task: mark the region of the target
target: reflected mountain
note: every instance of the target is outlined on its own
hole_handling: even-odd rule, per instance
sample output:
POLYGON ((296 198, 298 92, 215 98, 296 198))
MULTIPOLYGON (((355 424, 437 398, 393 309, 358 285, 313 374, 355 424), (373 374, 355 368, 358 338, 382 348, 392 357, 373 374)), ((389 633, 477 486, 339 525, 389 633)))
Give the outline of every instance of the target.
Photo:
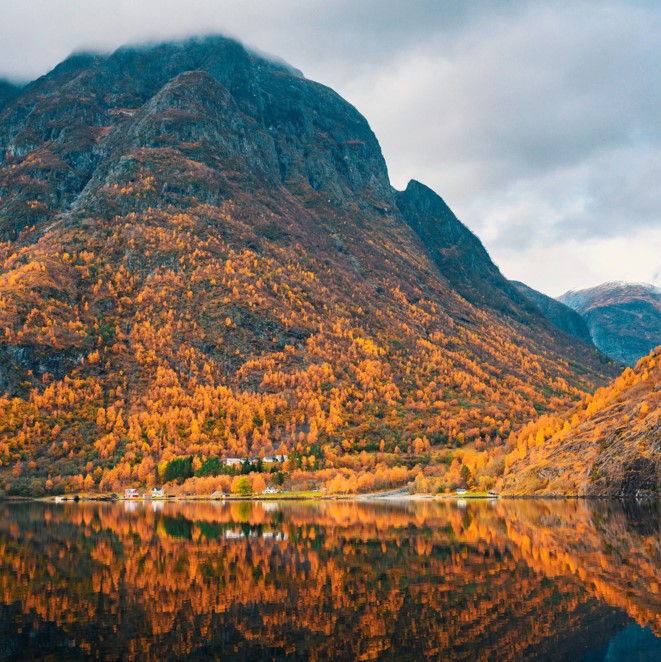
POLYGON ((661 551, 658 504, 572 501, 471 501, 460 508, 453 502, 358 503, 347 501, 304 503, 165 503, 161 509, 144 502, 127 511, 122 504, 1 504, 0 512, 0 659, 206 660, 219 659, 320 659, 583 660, 647 659, 659 649, 661 630, 661 551))

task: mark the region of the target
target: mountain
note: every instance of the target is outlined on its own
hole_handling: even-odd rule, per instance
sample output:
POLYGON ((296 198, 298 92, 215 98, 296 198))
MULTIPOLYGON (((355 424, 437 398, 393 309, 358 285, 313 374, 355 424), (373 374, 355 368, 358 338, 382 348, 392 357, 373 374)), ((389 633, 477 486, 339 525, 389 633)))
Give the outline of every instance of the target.
POLYGON ((563 331, 589 345, 593 345, 592 339, 588 328, 582 317, 575 311, 567 305, 531 288, 522 282, 514 281, 510 281, 513 286, 520 294, 524 296, 540 310, 544 315, 548 319, 556 326, 563 331))
POLYGON ((661 489, 661 345, 637 363, 635 369, 627 368, 612 385, 598 390, 565 416, 544 416, 520 430, 515 448, 505 459, 505 475, 500 489, 509 494, 569 494, 587 496, 658 496, 661 489))
POLYGON ((479 242, 428 188, 413 182, 402 195, 392 191, 381 149, 365 118, 329 88, 304 78, 298 70, 255 54, 233 40, 217 37, 118 50, 110 55, 78 53, 26 87, 0 111, 0 389, 0 479, 9 493, 148 485, 159 482, 169 461, 192 455, 196 471, 210 458, 270 454, 279 449, 292 455, 283 470, 291 479, 330 481, 339 470, 374 474, 402 466, 399 481, 407 480, 424 448, 469 442, 494 443, 540 411, 558 411, 612 376, 615 368, 604 356, 558 331, 504 280, 479 242))
POLYGON ((587 344, 593 346, 588 329, 580 315, 568 307, 520 283, 507 280, 493 262, 477 236, 461 223, 442 198, 428 187, 412 179, 404 192, 397 192, 395 197, 398 208, 404 218, 418 236, 426 252, 450 287, 468 301, 477 307, 514 318, 525 325, 540 326, 540 314, 557 328, 587 344))
POLYGON ((626 365, 634 366, 638 360, 661 342, 661 290, 651 285, 634 283, 612 282, 595 287, 582 290, 572 290, 559 297, 560 301, 579 313, 587 324, 596 347, 615 360, 626 365))
POLYGON ((396 194, 396 203, 404 218, 418 236, 427 253, 451 288, 472 304, 483 309, 487 308, 512 317, 525 323, 539 324, 539 315, 508 281, 504 278, 480 241, 467 227, 460 222, 441 197, 421 183, 412 180, 404 191, 396 194))

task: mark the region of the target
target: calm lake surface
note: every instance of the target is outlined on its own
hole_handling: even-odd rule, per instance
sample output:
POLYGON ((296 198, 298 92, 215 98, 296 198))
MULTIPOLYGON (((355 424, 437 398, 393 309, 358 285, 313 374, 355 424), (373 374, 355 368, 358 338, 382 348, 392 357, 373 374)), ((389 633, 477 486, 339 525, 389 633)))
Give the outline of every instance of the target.
POLYGON ((97 660, 335 659, 450 660, 575 660, 588 662, 661 660, 661 523, 658 503, 502 500, 458 502, 276 502, 0 504, 0 660, 97 660))

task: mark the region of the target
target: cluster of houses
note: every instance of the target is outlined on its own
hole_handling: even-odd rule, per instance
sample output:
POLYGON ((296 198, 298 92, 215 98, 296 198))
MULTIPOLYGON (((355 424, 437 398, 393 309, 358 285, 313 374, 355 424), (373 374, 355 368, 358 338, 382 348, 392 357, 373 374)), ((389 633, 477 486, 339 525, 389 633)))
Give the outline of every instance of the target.
MULTIPOLYGON (((242 458, 232 457, 223 459, 223 463, 227 466, 241 466, 246 460, 251 463, 255 463, 261 460, 263 464, 267 464, 280 463, 284 462, 288 459, 288 455, 280 454, 269 456, 261 458, 256 457, 242 458)), ((161 499, 166 497, 163 487, 154 487, 151 491, 151 495, 145 494, 141 496, 138 489, 134 488, 129 488, 124 491, 124 499, 129 500, 143 498, 161 499)), ((262 491, 262 494, 276 494, 279 492, 275 487, 269 486, 262 491)))
MULTIPOLYGON (((141 498, 140 494, 138 489, 134 488, 127 488, 124 493, 124 499, 128 500, 141 498)), ((165 493, 162 487, 154 487, 151 491, 151 498, 156 499, 165 498, 165 493)), ((143 498, 150 495, 145 494, 142 497, 143 498)))
MULTIPOLYGON (((162 487, 153 487, 150 494, 145 493, 141 497, 139 490, 135 488, 129 488, 124 491, 124 500, 134 500, 142 498, 161 499, 165 498, 165 493, 162 487)), ((267 486, 261 493, 266 495, 270 494, 275 494, 280 493, 278 489, 272 486, 267 486)), ((214 492, 211 497, 216 497, 220 496, 223 497, 228 496, 223 493, 214 492)))
POLYGON ((227 466, 233 466, 242 465, 246 461, 252 463, 256 463, 261 459, 263 464, 281 463, 286 461, 289 455, 279 454, 278 455, 268 456, 261 458, 256 457, 242 458, 235 457, 225 458, 222 462, 227 466))

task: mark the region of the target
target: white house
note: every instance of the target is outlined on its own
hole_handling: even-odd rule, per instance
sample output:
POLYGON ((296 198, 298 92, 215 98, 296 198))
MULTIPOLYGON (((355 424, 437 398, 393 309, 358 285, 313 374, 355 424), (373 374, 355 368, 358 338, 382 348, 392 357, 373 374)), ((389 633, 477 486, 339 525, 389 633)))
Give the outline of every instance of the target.
POLYGON ((126 499, 135 499, 139 498, 139 491, 134 488, 130 488, 125 490, 124 497, 126 499))
POLYGON ((165 493, 162 487, 153 487, 151 491, 151 497, 154 498, 163 498, 165 497, 165 493))
POLYGON ((276 494, 280 491, 279 490, 272 486, 267 486, 262 492, 262 494, 276 494))
POLYGON ((280 454, 280 455, 267 456, 263 458, 263 462, 266 463, 284 462, 288 459, 287 455, 280 454))
MULTIPOLYGON (((242 465, 246 460, 251 463, 255 463, 261 460, 257 457, 241 458, 233 457, 228 458, 224 458, 223 463, 227 466, 235 466, 242 465)), ((289 456, 280 454, 280 455, 267 456, 263 458, 261 458, 263 463, 270 463, 283 462, 287 460, 289 456)))

